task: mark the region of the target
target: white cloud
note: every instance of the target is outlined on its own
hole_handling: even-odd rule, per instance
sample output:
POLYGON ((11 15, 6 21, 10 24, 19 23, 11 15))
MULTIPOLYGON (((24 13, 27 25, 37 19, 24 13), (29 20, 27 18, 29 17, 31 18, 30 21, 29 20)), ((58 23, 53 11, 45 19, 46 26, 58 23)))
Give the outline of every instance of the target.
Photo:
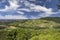
POLYGON ((6 11, 10 10, 17 11, 17 10, 30 12, 31 11, 41 12, 39 11, 47 12, 52 12, 52 9, 50 7, 49 9, 45 7, 38 5, 36 5, 25 0, 24 3, 26 7, 30 7, 28 8, 19 8, 19 9, 17 8, 21 6, 22 5, 18 5, 18 1, 16 0, 11 0, 9 1, 10 5, 11 6, 5 6, 5 9, 0 9, 0 11, 6 11))
POLYGON ((32 4, 34 3, 31 3, 27 6, 29 7, 31 11, 37 12, 41 12, 41 11, 45 13, 41 13, 36 17, 32 16, 32 18, 36 19, 37 18, 45 17, 49 16, 53 14, 57 14, 52 12, 52 8, 47 8, 43 6, 32 4))
POLYGON ((23 15, 24 13, 25 12, 18 11, 16 12, 23 15))
MULTIPOLYGON (((11 6, 7 6, 6 4, 5 9, 0 9, 0 13, 1 12, 14 13, 16 12, 20 14, 22 14, 22 15, 16 16, 11 15, 1 16, 0 14, 0 20, 1 18, 4 19, 28 19, 27 17, 23 16, 21 16, 25 14, 24 13, 23 11, 28 12, 39 12, 40 14, 39 15, 35 17, 36 16, 30 16, 32 17, 30 19, 34 19, 38 18, 45 17, 49 16, 53 14, 58 14, 54 12, 52 12, 52 8, 47 8, 43 6, 37 5, 33 4, 35 3, 30 3, 29 1, 25 0, 21 0, 22 4, 20 5, 17 4, 19 4, 18 0, 10 0, 8 1, 10 5, 11 6), (19 7, 23 6, 21 5, 23 4, 26 6, 23 8, 17 8, 19 7), (45 13, 40 13, 41 11, 45 13)), ((48 0, 46 1, 50 1, 52 0, 48 0)), ((33 0, 29 0, 31 1, 33 0)), ((36 0, 34 0, 34 1, 35 1, 36 0)))
POLYGON ((9 8, 12 9, 16 10, 16 9, 21 6, 18 5, 18 1, 16 0, 11 0, 10 2, 9 0, 10 6, 9 8))
POLYGON ((16 4, 19 2, 15 1, 8 1, 10 5, 11 6, 7 6, 6 4, 5 9, 0 9, 0 11, 4 11, 11 10, 15 10, 20 6, 16 4))
POLYGON ((37 12, 41 12, 42 11, 46 13, 48 13, 52 12, 52 9, 50 7, 49 9, 45 7, 37 5, 36 5, 32 7, 30 7, 30 8, 37 12))
POLYGON ((27 1, 24 2, 25 6, 31 8, 29 10, 37 12, 41 12, 42 11, 46 13, 51 13, 52 12, 52 8, 47 8, 43 6, 37 5, 36 5, 33 3, 31 3, 27 1))
MULTIPOLYGON (((18 5, 18 1, 16 0, 10 0, 8 1, 10 5, 11 6, 7 6, 7 4, 4 9, 0 9, 0 12, 6 12, 10 13, 8 12, 12 13, 16 12, 20 14, 24 14, 24 12, 18 11, 17 10, 19 6, 20 8, 20 5, 18 5)), ((27 11, 29 10, 25 9, 23 10, 27 11)))
POLYGON ((21 8, 16 10, 22 11, 31 12, 31 10, 27 8, 21 8))
POLYGON ((37 1, 35 0, 28 0, 31 1, 37 1))
POLYGON ((5 6, 5 9, 0 9, 0 11, 4 12, 7 11, 8 11, 9 7, 7 6, 5 6))
POLYGON ((25 16, 21 15, 8 15, 4 16, 0 15, 0 19, 29 19, 25 16))

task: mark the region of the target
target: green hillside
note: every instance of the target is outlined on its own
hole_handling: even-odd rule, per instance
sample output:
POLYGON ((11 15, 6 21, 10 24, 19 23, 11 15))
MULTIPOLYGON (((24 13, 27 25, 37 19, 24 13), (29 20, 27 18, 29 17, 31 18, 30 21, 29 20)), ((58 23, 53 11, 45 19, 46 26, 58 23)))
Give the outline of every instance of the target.
POLYGON ((60 18, 58 17, 45 17, 47 18, 43 18, 34 20, 25 20, 19 21, 8 23, 8 25, 18 27, 31 27, 31 28, 35 27, 46 28, 55 27, 59 27, 60 25, 60 18))
POLYGON ((32 20, 16 20, 8 22, 4 22, 0 21, 0 40, 60 40, 60 18, 58 17, 47 17, 45 18, 38 19, 32 20))

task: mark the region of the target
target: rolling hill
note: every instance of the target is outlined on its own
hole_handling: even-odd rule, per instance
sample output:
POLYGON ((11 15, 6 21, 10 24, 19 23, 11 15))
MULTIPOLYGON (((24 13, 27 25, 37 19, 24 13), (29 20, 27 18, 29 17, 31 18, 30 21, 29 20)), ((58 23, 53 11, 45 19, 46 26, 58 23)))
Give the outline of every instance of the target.
POLYGON ((11 21, 13 20, 8 21, 10 20, 6 21, 7 20, 3 21, 0 21, 0 40, 60 40, 60 18, 58 17, 48 17, 44 18, 32 20, 30 19, 28 20, 17 20, 11 21), (4 26, 5 26, 5 27, 4 28, 4 26))
POLYGON ((32 27, 30 28, 37 27, 35 28, 39 27, 43 28, 47 27, 45 28, 54 27, 60 27, 60 17, 45 17, 47 18, 36 19, 30 20, 32 19, 28 20, 22 20, 16 21, 18 20, 11 22, 6 23, 8 22, 5 23, 5 24, 10 26, 21 27, 32 27))
POLYGON ((38 27, 43 28, 47 27, 45 28, 56 27, 60 27, 60 17, 47 17, 45 18, 38 19, 34 19, 22 20, 7 20, 3 21, 5 20, 1 21, 0 20, 0 25, 12 26, 19 27, 32 27, 30 28, 36 27, 37 28, 38 27))

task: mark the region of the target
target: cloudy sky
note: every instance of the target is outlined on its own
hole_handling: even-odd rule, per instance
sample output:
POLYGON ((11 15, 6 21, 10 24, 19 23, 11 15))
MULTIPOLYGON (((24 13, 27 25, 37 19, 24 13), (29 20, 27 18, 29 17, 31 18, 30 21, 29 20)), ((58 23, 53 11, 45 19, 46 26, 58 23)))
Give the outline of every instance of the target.
POLYGON ((57 0, 0 0, 0 19, 36 19, 44 17, 60 17, 60 11, 58 9, 57 5, 59 1, 57 0))

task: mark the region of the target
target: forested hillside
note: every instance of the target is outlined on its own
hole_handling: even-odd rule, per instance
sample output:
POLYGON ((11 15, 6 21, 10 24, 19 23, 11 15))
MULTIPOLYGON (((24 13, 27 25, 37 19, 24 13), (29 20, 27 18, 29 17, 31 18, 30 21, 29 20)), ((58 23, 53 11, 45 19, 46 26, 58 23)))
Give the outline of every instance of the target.
POLYGON ((30 28, 36 27, 37 29, 37 27, 41 28, 45 28, 54 27, 59 27, 60 25, 60 18, 58 17, 48 17, 44 18, 38 19, 33 20, 35 19, 31 20, 32 19, 28 20, 19 20, 8 22, 4 22, 0 23, 8 26, 9 26, 22 27, 32 27, 30 28))
POLYGON ((47 17, 45 18, 38 19, 32 20, 16 20, 12 21, 12 20, 8 22, 7 21, 3 22, 5 21, 0 21, 0 40, 60 40, 60 18, 58 17, 47 17))

